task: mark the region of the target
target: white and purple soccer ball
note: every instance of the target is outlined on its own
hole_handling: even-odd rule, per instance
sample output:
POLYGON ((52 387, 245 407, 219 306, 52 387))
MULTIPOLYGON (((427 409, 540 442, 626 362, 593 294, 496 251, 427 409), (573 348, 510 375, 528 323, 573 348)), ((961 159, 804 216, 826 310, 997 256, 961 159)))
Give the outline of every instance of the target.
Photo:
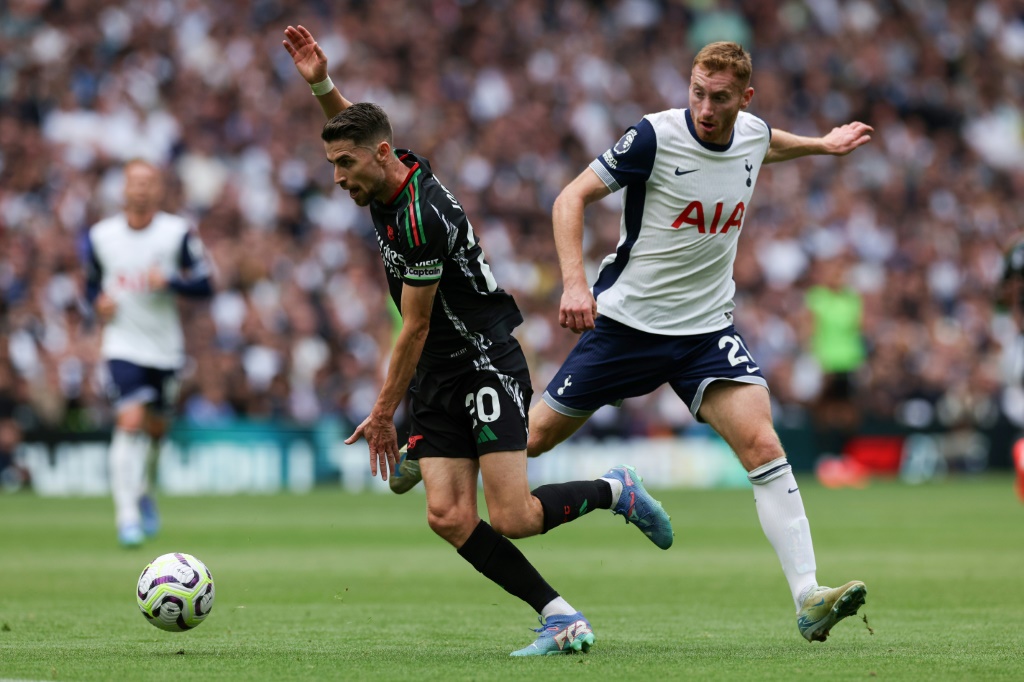
POLYGON ((170 553, 159 556, 146 566, 139 578, 137 588, 137 602, 144 617, 153 625, 163 630, 174 632, 181 632, 194 628, 203 622, 212 609, 215 594, 213 578, 208 568, 194 556, 183 553, 170 553))

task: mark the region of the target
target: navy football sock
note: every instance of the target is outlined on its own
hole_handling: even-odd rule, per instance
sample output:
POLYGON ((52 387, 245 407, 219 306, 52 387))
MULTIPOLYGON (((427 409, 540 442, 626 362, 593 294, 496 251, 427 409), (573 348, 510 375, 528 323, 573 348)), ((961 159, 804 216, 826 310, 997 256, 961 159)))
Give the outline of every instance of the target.
POLYGON ((577 481, 564 483, 543 485, 532 491, 533 496, 540 500, 544 515, 544 533, 557 526, 574 520, 596 508, 607 509, 611 507, 612 493, 610 484, 606 480, 598 479, 591 481, 577 481))

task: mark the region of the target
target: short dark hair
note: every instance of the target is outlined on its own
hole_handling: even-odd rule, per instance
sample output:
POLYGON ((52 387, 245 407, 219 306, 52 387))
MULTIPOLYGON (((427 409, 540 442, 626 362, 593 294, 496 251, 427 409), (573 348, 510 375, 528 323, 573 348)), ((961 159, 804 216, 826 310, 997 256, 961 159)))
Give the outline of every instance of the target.
POLYGON ((331 142, 341 140, 349 140, 358 146, 374 146, 381 141, 387 141, 391 146, 392 142, 392 128, 386 112, 378 105, 367 102, 353 104, 329 120, 324 126, 321 137, 324 142, 331 142))

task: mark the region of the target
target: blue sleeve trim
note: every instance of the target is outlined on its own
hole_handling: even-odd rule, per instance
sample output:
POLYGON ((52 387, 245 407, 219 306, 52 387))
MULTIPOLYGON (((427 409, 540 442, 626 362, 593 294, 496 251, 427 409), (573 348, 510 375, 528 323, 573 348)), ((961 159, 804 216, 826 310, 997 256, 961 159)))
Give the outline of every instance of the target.
POLYGON ((96 256, 88 231, 81 240, 82 258, 84 261, 86 270, 85 297, 89 305, 93 306, 101 291, 101 286, 103 273, 102 266, 96 256))
POLYGON ((192 298, 205 298, 213 295, 212 279, 208 276, 185 278, 175 276, 168 280, 167 286, 176 293, 185 297, 192 298))
POLYGON ((213 292, 211 268, 205 255, 202 243, 194 232, 188 231, 183 238, 178 257, 178 266, 183 274, 175 275, 168 280, 168 287, 176 293, 189 298, 204 298, 212 296, 213 292))
POLYGON ((649 121, 645 117, 634 126, 628 129, 615 145, 590 164, 609 188, 616 189, 640 183, 646 183, 652 174, 657 150, 657 134, 649 121), (605 173, 598 172, 597 163, 604 169, 605 173), (608 176, 614 180, 614 186, 608 182, 608 176))

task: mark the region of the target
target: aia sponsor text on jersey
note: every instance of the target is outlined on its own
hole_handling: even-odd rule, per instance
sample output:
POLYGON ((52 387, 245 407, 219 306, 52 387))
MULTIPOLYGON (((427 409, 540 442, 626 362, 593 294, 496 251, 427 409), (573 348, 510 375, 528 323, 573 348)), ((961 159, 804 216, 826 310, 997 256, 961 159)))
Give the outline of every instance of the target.
POLYGON ((714 214, 709 226, 705 218, 707 213, 704 206, 700 201, 694 200, 689 203, 672 224, 672 227, 678 229, 684 225, 695 226, 700 234, 726 234, 731 227, 741 229, 745 210, 744 202, 739 202, 731 211, 727 220, 722 224, 719 232, 720 221, 723 215, 724 204, 720 202, 715 205, 714 214))

